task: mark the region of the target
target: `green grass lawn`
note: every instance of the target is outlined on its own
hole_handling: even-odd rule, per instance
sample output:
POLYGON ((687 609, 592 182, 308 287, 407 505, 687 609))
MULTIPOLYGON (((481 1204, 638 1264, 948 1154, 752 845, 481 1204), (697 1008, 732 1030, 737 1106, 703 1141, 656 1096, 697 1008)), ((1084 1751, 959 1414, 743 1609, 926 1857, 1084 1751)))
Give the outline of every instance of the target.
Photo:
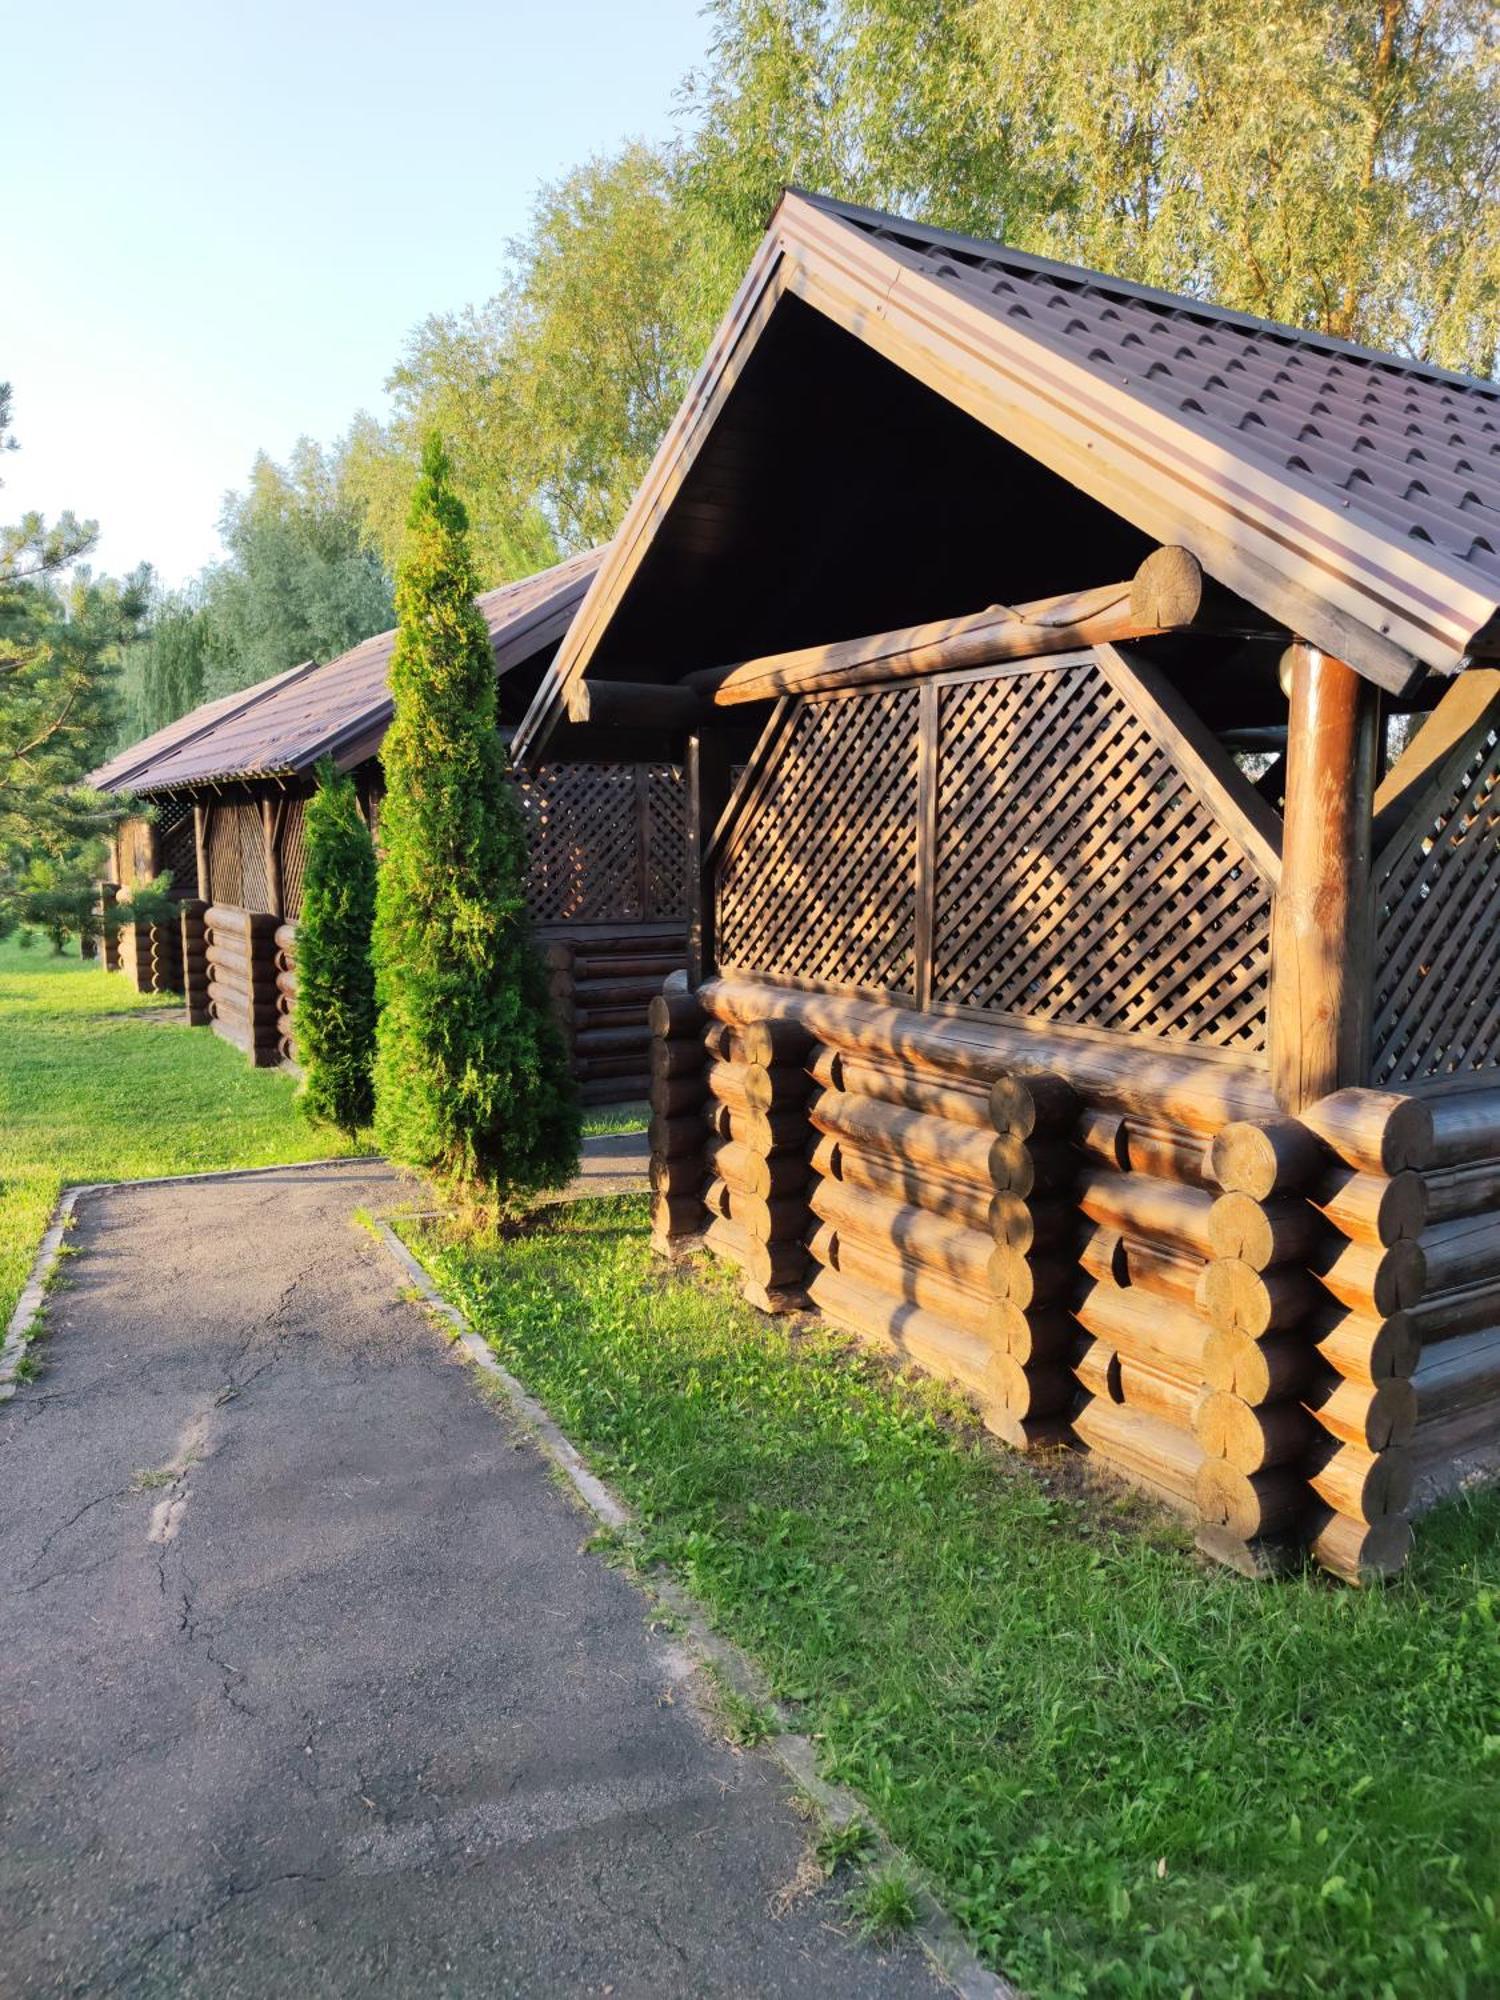
POLYGON ((639 1513, 638 1559, 665 1563, 760 1662, 821 1744, 828 1772, 858 1788, 937 1884, 986 1957, 1034 1995, 1471 1995, 1500 1993, 1500 1495, 1455 1506, 1424 1523, 1410 1576, 1387 1591, 1356 1592, 1315 1576, 1261 1585, 1199 1563, 1176 1525, 1063 1466, 1039 1470, 992 1445, 933 1387, 901 1383, 828 1328, 753 1314, 721 1273, 665 1274, 645 1249, 645 1203, 636 1199, 556 1213, 540 1231, 486 1251, 413 1236, 449 1294, 639 1513))
POLYGON ((135 993, 128 982, 38 944, 27 951, 13 939, 0 944, 0 1327, 3 1331, 61 1187, 69 1182, 113 1180, 312 1159, 349 1151, 340 1134, 313 1129, 293 1105, 295 1082, 283 1073, 252 1070, 240 1052, 207 1029, 180 1026, 181 1004, 135 993))

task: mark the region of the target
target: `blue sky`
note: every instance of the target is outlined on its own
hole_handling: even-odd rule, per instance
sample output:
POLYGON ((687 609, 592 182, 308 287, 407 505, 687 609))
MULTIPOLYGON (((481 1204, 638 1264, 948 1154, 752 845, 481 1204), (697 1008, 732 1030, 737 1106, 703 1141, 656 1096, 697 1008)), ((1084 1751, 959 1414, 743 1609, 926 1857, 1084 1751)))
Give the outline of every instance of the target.
POLYGON ((524 227, 536 185, 631 136, 671 133, 678 81, 701 58, 708 31, 696 0, 547 0, 535 5, 371 0, 346 10, 321 1, 79 2, 72 7, 11 10, 6 30, 6 101, 0 132, 4 243, 0 266, 0 378, 12 381, 18 451, 1 464, 0 519, 70 506, 103 525, 97 566, 120 572, 147 558, 176 583, 219 552, 215 527, 224 490, 242 483, 257 448, 283 457, 300 433, 332 439, 358 408, 384 409, 383 382, 412 324, 492 291, 507 239, 524 227))

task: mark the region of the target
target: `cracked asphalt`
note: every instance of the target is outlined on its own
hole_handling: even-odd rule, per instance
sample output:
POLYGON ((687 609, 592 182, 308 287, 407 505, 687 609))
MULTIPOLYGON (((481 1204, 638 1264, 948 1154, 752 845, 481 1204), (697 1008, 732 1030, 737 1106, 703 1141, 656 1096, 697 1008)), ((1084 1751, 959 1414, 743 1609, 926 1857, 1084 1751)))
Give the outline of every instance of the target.
POLYGON ((0 1411, 0 1987, 5 1995, 298 1994, 896 1996, 941 1990, 913 1946, 879 1954, 851 1933, 837 1888, 792 1894, 809 1838, 773 1765, 718 1742, 696 1706, 686 1660, 627 1579, 583 1547, 592 1525, 428 1322, 353 1212, 398 1207, 410 1194, 386 1168, 353 1162, 244 1179, 86 1197, 50 1315, 41 1374, 0 1411))

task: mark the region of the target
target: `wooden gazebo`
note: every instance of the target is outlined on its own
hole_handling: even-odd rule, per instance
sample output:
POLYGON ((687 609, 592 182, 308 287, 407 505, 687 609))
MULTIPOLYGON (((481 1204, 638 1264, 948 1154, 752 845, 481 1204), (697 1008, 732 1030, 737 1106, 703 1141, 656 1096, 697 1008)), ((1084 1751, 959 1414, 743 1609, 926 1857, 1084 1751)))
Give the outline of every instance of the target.
MULTIPOLYGON (((353 773, 377 839, 382 783, 379 750, 392 711, 386 681, 395 634, 385 632, 327 664, 310 663, 198 709, 120 755, 93 775, 94 784, 148 801, 151 813, 123 821, 114 842, 114 880, 102 886, 109 899, 166 870, 183 902, 182 925, 125 924, 112 955, 143 986, 184 992, 190 1021, 211 1024, 262 1066, 295 1059, 292 1019, 303 861, 303 810, 322 757, 353 773)), ((594 758, 530 771, 519 781, 531 838, 530 907, 585 1100, 608 1101, 645 1095, 649 997, 683 960, 685 803, 682 778, 661 730, 615 733, 594 758)), ((479 598, 494 647, 504 728, 522 712, 599 564, 597 550, 479 598)))
POLYGON ((1256 1570, 1302 1547, 1346 1577, 1394 1572, 1406 1558, 1412 1513, 1500 1458, 1500 671, 1500 388, 829 201, 788 195, 515 740, 523 758, 562 758, 579 729, 670 721, 686 740, 692 911, 688 987, 655 1003, 653 1150, 658 1247, 706 1246, 735 1263, 763 1308, 806 1306, 964 1386, 1006 1440, 1071 1442, 1191 1515, 1206 1549, 1256 1570))

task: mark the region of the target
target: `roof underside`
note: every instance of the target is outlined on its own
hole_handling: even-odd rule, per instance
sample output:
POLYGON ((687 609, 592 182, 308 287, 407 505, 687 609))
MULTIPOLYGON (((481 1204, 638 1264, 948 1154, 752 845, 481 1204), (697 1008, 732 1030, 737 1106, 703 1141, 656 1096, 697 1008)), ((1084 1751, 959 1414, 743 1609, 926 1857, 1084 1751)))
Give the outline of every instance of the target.
POLYGON ((1452 673, 1487 636, 1500 594, 1500 388, 832 203, 789 195, 518 736, 523 754, 536 754, 560 717, 562 691, 582 676, 673 680, 692 670, 1123 579, 1158 542, 1179 541, 1270 623, 1332 649, 1391 690, 1410 693, 1428 672, 1452 673))
MULTIPOLYGON (((155 793, 212 782, 307 773, 325 755, 346 769, 377 753, 391 715, 388 675, 396 634, 388 630, 322 666, 310 663, 204 705, 116 757, 91 776, 99 789, 155 793)), ((522 580, 479 596, 501 678, 503 719, 513 721, 522 712, 599 565, 603 551, 594 550, 522 580)))

